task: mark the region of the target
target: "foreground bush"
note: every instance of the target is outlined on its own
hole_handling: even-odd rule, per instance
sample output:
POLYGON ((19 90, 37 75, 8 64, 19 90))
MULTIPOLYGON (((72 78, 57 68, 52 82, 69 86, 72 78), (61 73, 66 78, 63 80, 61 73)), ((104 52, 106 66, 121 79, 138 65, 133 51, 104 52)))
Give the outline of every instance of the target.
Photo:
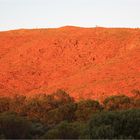
POLYGON ((43 138, 48 139, 77 139, 81 138, 82 139, 89 138, 88 135, 89 135, 87 131, 87 125, 82 123, 74 122, 76 123, 69 123, 66 121, 64 121, 62 122, 52 129, 49 130, 43 137, 43 138))
POLYGON ((131 139, 129 138, 135 139, 139 139, 140 137, 140 109, 136 109, 138 110, 130 110, 122 111, 104 112, 100 113, 95 115, 89 123, 90 137, 92 139, 131 139))
POLYGON ((49 95, 43 94, 36 95, 31 98, 26 98, 25 96, 15 95, 13 98, 3 97, 0 98, 0 138, 5 139, 29 138, 36 139, 44 138, 51 139, 86 139, 95 138, 99 139, 104 138, 134 138, 132 139, 140 138, 140 128, 139 130, 140 122, 140 105, 139 90, 132 91, 138 96, 128 97, 123 95, 107 97, 102 104, 97 101, 91 99, 78 101, 76 102, 69 94, 62 90, 59 90, 49 95))
POLYGON ((46 115, 46 120, 45 122, 49 125, 55 125, 63 121, 66 121, 71 122, 75 121, 76 118, 75 113, 75 112, 77 108, 77 104, 75 103, 68 103, 70 104, 66 104, 55 109, 49 111, 46 115))
POLYGON ((20 117, 13 113, 3 113, 1 114, 0 115, 0 132, 1 136, 5 137, 3 138, 12 139, 17 139, 30 138, 31 126, 30 122, 25 119, 22 117, 20 117))
POLYGON ((44 137, 44 138, 51 139, 77 139, 78 137, 78 132, 74 126, 73 125, 66 122, 61 122, 60 124, 53 129, 49 130, 45 136, 44 137))

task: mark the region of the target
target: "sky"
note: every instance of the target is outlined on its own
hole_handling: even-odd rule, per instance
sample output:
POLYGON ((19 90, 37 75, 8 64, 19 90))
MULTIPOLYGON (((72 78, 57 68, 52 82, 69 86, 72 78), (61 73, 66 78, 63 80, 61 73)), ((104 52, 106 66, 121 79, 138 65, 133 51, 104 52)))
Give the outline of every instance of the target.
POLYGON ((68 25, 72 26, 91 27, 99 26, 104 27, 126 27, 139 28, 140 26, 140 0, 0 0, 0 31, 7 30, 25 28, 54 28, 68 25))

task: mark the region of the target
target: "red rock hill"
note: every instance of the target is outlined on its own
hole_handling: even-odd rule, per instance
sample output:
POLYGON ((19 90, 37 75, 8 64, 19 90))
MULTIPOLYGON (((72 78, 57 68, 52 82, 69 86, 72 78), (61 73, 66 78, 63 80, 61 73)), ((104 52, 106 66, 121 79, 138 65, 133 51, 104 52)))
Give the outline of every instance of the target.
POLYGON ((129 95, 132 89, 140 89, 140 29, 110 28, 83 28, 67 26, 62 28, 52 29, 47 29, 17 30, 4 32, 0 32, 0 92, 1 96, 11 96, 16 93, 19 94, 32 95, 40 93, 50 93, 60 88, 65 90, 77 99, 82 98, 91 98, 102 99, 108 96, 123 93, 129 95))

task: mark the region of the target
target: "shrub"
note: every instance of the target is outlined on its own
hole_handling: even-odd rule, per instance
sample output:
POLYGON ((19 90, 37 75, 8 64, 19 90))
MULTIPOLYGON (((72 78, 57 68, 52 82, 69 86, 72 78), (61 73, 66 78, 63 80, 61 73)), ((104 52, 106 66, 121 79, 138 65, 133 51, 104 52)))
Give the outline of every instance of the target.
POLYGON ((76 119, 79 121, 85 121, 89 120, 91 116, 95 113, 99 111, 101 111, 102 107, 99 103, 98 101, 90 100, 84 100, 77 103, 77 109, 75 113, 76 115, 76 119))
POLYGON ((120 138, 124 139, 125 138, 130 139, 128 138, 139 139, 140 137, 140 117, 140 111, 139 109, 137 110, 132 110, 120 111, 108 112, 104 112, 97 114, 95 114, 89 123, 90 137, 90 138, 94 139, 115 139, 120 138))
POLYGON ((11 113, 3 113, 1 114, 0 115, 0 131, 1 135, 2 135, 6 138, 11 139, 15 139, 30 138, 31 125, 30 122, 25 119, 20 117, 15 114, 11 113))
POLYGON ((67 122, 63 121, 65 122, 62 122, 55 127, 55 128, 50 130, 45 134, 43 138, 48 139, 77 139, 79 137, 79 133, 75 127, 71 124, 67 122))
POLYGON ((75 115, 76 107, 77 109, 76 103, 71 103, 64 105, 57 108, 53 110, 50 110, 46 115, 46 123, 50 125, 55 125, 61 122, 62 121, 66 121, 71 122, 75 120, 75 115))
POLYGON ((34 139, 40 139, 42 135, 46 134, 45 133, 48 129, 48 127, 43 125, 42 123, 34 121, 32 121, 32 125, 31 134, 31 138, 34 139))
POLYGON ((1 97, 0 100, 0 113, 7 111, 9 111, 11 99, 7 97, 1 97))
MULTIPOLYGON (((63 110, 64 106, 65 106, 65 109, 69 107, 67 107, 64 105, 72 103, 74 102, 73 98, 70 97, 65 91, 59 90, 57 92, 50 95, 48 95, 42 94, 28 100, 27 101, 27 102, 24 108, 24 112, 26 112, 26 115, 30 118, 41 121, 42 122, 46 122, 46 120, 49 121, 49 119, 47 117, 51 116, 51 114, 54 115, 54 114, 57 115, 57 110, 56 112, 55 109, 59 110, 58 111, 58 112, 62 112, 60 111, 63 110), (59 107, 63 106, 62 108, 59 107), (60 109, 57 109, 58 107, 60 109)), ((52 117, 55 119, 53 116, 52 117)))
POLYGON ((111 110, 109 111, 114 110, 127 109, 132 107, 133 106, 132 101, 130 98, 124 95, 119 95, 117 96, 112 96, 108 97, 103 101, 104 107, 106 110, 111 110))
POLYGON ((19 114, 22 114, 24 106, 26 102, 26 96, 20 95, 15 95, 15 97, 14 95, 12 99, 11 97, 10 107, 10 111, 15 112, 19 114))
POLYGON ((60 89, 59 88, 56 92, 51 95, 53 99, 53 101, 51 102, 55 103, 56 107, 59 107, 61 105, 65 105, 65 104, 74 102, 74 99, 72 97, 71 98, 69 94, 64 91, 60 89))

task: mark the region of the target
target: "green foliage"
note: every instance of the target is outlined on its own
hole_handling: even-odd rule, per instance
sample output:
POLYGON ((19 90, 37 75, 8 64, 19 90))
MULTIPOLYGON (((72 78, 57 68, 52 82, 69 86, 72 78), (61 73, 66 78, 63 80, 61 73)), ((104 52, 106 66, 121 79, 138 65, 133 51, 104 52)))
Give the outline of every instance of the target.
POLYGON ((64 91, 60 89, 58 90, 54 93, 51 95, 49 96, 52 96, 53 100, 52 102, 55 103, 56 107, 59 107, 61 105, 65 105, 65 104, 74 102, 74 99, 73 98, 69 96, 69 94, 64 91))
MULTIPOLYGON (((50 124, 53 116, 54 121, 52 123, 58 121, 55 118, 56 115, 57 117, 57 114, 60 114, 61 110, 69 109, 70 110, 70 105, 67 105, 67 108, 66 105, 66 104, 72 104, 74 102, 73 98, 72 98, 65 92, 61 90, 58 90, 57 92, 50 95, 48 95, 42 94, 28 100, 24 108, 27 115, 30 118, 41 121, 42 122, 50 122, 50 124), (65 109, 63 109, 64 107, 65 109)), ((58 122, 61 118, 61 122, 63 119, 63 118, 64 117, 60 116, 58 122)), ((66 113, 70 112, 67 110, 68 112, 66 113)))
POLYGON ((57 108, 53 110, 50 110, 47 114, 46 119, 46 123, 50 125, 55 125, 61 122, 62 121, 66 120, 70 122, 74 121, 75 119, 75 112, 77 107, 76 103, 70 103, 65 105, 64 105, 57 108))
POLYGON ((79 133, 77 129, 75 128, 77 127, 72 126, 74 125, 67 122, 61 122, 61 123, 57 125, 54 129, 52 129, 45 134, 44 138, 49 139, 77 139, 79 137, 79 133))
POLYGON ((128 97, 124 95, 121 95, 117 96, 111 96, 105 99, 103 103, 104 104, 104 108, 107 110, 114 110, 127 109, 131 107, 132 105, 132 100, 128 97))
POLYGON ((89 139, 90 137, 89 132, 89 128, 88 123, 75 121, 75 122, 72 123, 73 127, 77 130, 79 137, 78 135, 78 139, 89 139))
POLYGON ((55 139, 77 139, 104 138, 109 139, 116 138, 123 139, 140 138, 140 128, 139 130, 140 122, 140 110, 136 108, 140 108, 140 104, 139 91, 135 89, 134 93, 138 96, 129 97, 122 95, 116 96, 112 96, 105 99, 102 106, 98 101, 92 100, 87 100, 77 101, 77 102, 64 91, 62 90, 58 90, 52 94, 47 95, 45 94, 38 94, 31 98, 27 98, 24 96, 17 95, 12 98, 2 97, 0 99, 0 138, 3 139, 11 138, 9 139, 23 138, 27 138, 38 139, 42 138, 55 139), (135 110, 122 111, 118 110, 124 110, 134 108, 135 110))
POLYGON ((14 139, 29 138, 30 138, 30 134, 31 126, 30 122, 25 119, 20 117, 15 114, 11 113, 2 113, 4 114, 0 114, 0 130, 1 136, 2 134, 5 138, 12 139, 10 138, 14 139))
POLYGON ((67 121, 63 121, 57 125, 53 128, 48 131, 42 138, 49 139, 89 139, 89 134, 88 125, 85 123, 78 122, 68 123, 67 121))
POLYGON ((104 112, 94 115, 91 121, 89 122, 90 138, 95 139, 107 139, 105 138, 113 139, 120 138, 124 139, 127 138, 127 139, 131 138, 136 139, 140 138, 140 110, 126 110, 128 111, 124 111, 104 112))
POLYGON ((26 115, 27 116, 32 119, 34 120, 43 121, 45 116, 46 116, 46 114, 49 110, 53 109, 53 106, 49 103, 48 98, 48 96, 44 94, 40 95, 39 95, 33 98, 28 99, 23 109, 23 110, 26 115))
POLYGON ((101 111, 102 107, 99 103, 98 101, 90 100, 84 100, 77 103, 77 109, 75 113, 76 115, 76 119, 79 121, 85 121, 89 120, 92 115, 97 112, 101 111))
POLYGON ((32 121, 32 125, 31 134, 32 137, 30 138, 37 139, 41 138, 42 134, 43 136, 46 131, 47 131, 48 127, 43 125, 42 123, 34 121, 32 121))

